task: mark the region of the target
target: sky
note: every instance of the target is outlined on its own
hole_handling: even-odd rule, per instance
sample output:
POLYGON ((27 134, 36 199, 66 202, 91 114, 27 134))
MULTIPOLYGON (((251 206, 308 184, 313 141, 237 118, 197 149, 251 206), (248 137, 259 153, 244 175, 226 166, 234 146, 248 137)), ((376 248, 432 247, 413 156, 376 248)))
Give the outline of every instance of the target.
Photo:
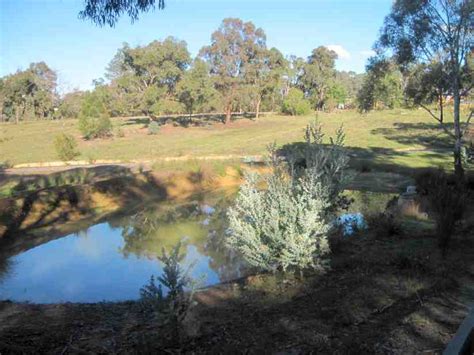
POLYGON ((128 16, 123 16, 114 28, 98 27, 90 22, 78 19, 78 13, 84 4, 84 0, 0 0, 0 77, 24 68, 32 62, 44 61, 58 73, 59 90, 64 93, 76 89, 88 89, 92 87, 92 80, 103 77, 106 67, 122 43, 127 42, 133 46, 142 45, 171 36, 186 41, 191 55, 195 56, 202 46, 209 44, 211 33, 217 29, 225 17, 237 17, 253 23, 264 30, 267 36, 267 47, 277 47, 283 54, 307 57, 315 47, 323 45, 335 50, 339 55, 336 65, 339 70, 364 71, 366 60, 371 54, 371 49, 385 17, 389 12, 393 0, 166 0, 166 8, 162 11, 157 10, 141 15, 138 21, 132 24, 128 16))

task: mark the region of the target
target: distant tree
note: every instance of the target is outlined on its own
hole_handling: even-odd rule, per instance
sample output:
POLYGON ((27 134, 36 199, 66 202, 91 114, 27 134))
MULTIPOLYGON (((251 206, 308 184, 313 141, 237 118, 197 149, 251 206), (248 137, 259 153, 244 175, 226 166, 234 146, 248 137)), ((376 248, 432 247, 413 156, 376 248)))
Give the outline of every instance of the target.
POLYGON ((186 111, 189 115, 205 106, 208 103, 213 100, 217 93, 214 88, 214 84, 209 74, 209 69, 207 64, 198 58, 194 62, 192 67, 185 73, 181 81, 177 85, 177 96, 179 100, 185 107, 186 111))
POLYGON ((258 28, 251 22, 243 22, 242 20, 234 18, 225 18, 218 30, 213 33, 211 37, 211 45, 202 48, 200 52, 200 56, 209 63, 211 75, 215 78, 215 84, 217 89, 222 95, 224 101, 223 105, 225 109, 225 124, 230 122, 232 110, 239 90, 245 82, 246 76, 248 81, 250 75, 257 75, 254 73, 260 71, 254 66, 261 66, 261 61, 260 54, 265 48, 266 37, 262 29, 258 28))
POLYGON ((60 101, 59 108, 58 106, 60 118, 78 118, 81 108, 83 98, 85 93, 81 91, 74 91, 64 95, 60 101))
POLYGON ((390 13, 385 19, 380 38, 376 46, 380 52, 386 49, 390 49, 398 63, 403 66, 413 63, 423 63, 428 64, 440 57, 449 82, 454 104, 454 131, 449 130, 436 115, 432 115, 454 140, 454 163, 456 175, 461 178, 464 172, 462 164, 462 138, 467 126, 467 121, 472 118, 472 111, 463 127, 460 110, 461 97, 466 90, 471 90, 474 81, 466 81, 465 78, 467 74, 465 68, 470 54, 474 45, 474 2, 470 0, 395 0, 390 13), (466 82, 467 88, 462 84, 466 82))
POLYGON ((345 101, 346 106, 348 105, 353 106, 356 101, 357 95, 363 83, 365 74, 359 74, 352 71, 346 72, 348 71, 336 71, 336 81, 339 85, 343 87, 346 94, 345 101))
POLYGON ((125 44, 118 51, 108 66, 106 76, 111 82, 112 96, 125 111, 139 111, 148 114, 160 107, 166 106, 165 102, 176 101, 174 97, 176 86, 190 64, 191 60, 186 43, 168 36, 164 41, 154 41, 146 46, 133 48, 125 44))
POLYGON ((364 79, 362 86, 359 91, 357 99, 359 110, 363 112, 378 108, 392 108, 399 107, 403 101, 403 78, 401 73, 393 62, 389 60, 371 57, 366 68, 367 73, 364 79))
POLYGON ((311 105, 309 101, 305 99, 304 94, 302 91, 296 88, 290 88, 288 94, 284 99, 282 105, 282 112, 288 114, 293 115, 303 115, 311 113, 311 105))
POLYGON ((111 133, 112 125, 104 102, 100 95, 96 92, 87 93, 84 98, 81 105, 81 110, 79 116, 79 129, 85 139, 91 139, 109 136, 111 133))
POLYGON ((248 87, 246 91, 252 102, 252 104, 257 120, 259 116, 262 100, 266 97, 274 97, 281 88, 282 80, 287 66, 287 62, 281 52, 275 48, 268 50, 265 48, 258 48, 258 49, 245 66, 245 73, 244 77, 245 83, 248 87))
POLYGON ((451 85, 447 79, 449 79, 444 70, 445 65, 437 60, 428 64, 424 63, 417 64, 410 70, 407 84, 405 91, 407 99, 410 100, 413 105, 422 107, 432 115, 434 114, 428 105, 434 102, 436 103, 439 111, 439 116, 435 115, 435 117, 442 125, 444 121, 444 107, 446 98, 450 93, 450 89, 451 85))
POLYGON ((312 51, 312 53, 308 58, 302 69, 301 73, 298 79, 299 85, 304 92, 306 96, 313 104, 315 109, 323 109, 329 89, 333 84, 336 76, 335 61, 337 58, 337 54, 333 51, 323 46, 320 46, 312 51))
POLYGON ((43 62, 29 64, 29 68, 7 76, 2 79, 1 93, 2 101, 2 115, 9 120, 14 119, 17 123, 26 118, 33 119, 52 118, 58 97, 56 91, 57 79, 56 73, 43 62))
POLYGON ((85 0, 85 7, 79 14, 80 19, 88 19, 99 26, 109 25, 110 27, 114 26, 122 14, 126 13, 131 18, 132 22, 138 19, 139 12, 146 12, 155 8, 155 5, 159 10, 164 9, 165 5, 165 0, 85 0))

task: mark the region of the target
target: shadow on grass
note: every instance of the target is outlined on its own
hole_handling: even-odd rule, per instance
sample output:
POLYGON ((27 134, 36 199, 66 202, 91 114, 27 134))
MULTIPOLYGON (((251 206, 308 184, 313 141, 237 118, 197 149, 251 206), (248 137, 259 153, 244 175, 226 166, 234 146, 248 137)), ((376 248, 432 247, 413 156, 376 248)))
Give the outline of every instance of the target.
MULTIPOLYGON (((452 138, 445 133, 438 123, 401 123, 394 123, 393 128, 379 128, 371 130, 371 134, 376 135, 383 135, 385 138, 407 146, 418 145, 430 150, 448 150, 452 149, 454 142, 452 138)), ((444 124, 451 132, 453 129, 453 124, 444 124)))
MULTIPOLYGON (((174 115, 153 116, 147 117, 135 117, 127 119, 123 125, 142 125, 146 128, 152 122, 157 122, 161 125, 168 124, 172 124, 176 126, 187 127, 194 126, 198 127, 210 125, 214 123, 225 123, 225 114, 218 113, 214 114, 204 113, 206 114, 196 114, 188 115, 190 114, 174 115)), ((231 121, 235 121, 241 119, 254 119, 256 114, 244 112, 242 113, 233 113, 231 117, 231 121)))

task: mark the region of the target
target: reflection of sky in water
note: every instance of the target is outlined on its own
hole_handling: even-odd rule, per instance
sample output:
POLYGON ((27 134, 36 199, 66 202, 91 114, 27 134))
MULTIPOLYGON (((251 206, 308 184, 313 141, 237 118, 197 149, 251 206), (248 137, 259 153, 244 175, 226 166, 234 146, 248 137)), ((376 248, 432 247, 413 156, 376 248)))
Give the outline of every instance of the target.
MULTIPOLYGON (((87 233, 75 234, 49 242, 18 255, 10 259, 11 266, 0 282, 0 299, 9 299, 17 301, 29 301, 39 303, 49 303, 66 301, 77 302, 84 302, 113 301, 135 299, 139 297, 139 290, 149 279, 152 274, 159 275, 162 271, 161 263, 155 259, 146 257, 138 257, 133 253, 126 257, 120 252, 124 244, 120 228, 111 228, 108 223, 102 223, 89 228, 87 233)), ((192 276, 198 278, 204 275, 204 285, 219 283, 219 275, 210 268, 210 258, 200 254, 197 247, 193 245, 187 245, 185 264, 189 265, 194 260, 195 265, 192 271, 192 276)))

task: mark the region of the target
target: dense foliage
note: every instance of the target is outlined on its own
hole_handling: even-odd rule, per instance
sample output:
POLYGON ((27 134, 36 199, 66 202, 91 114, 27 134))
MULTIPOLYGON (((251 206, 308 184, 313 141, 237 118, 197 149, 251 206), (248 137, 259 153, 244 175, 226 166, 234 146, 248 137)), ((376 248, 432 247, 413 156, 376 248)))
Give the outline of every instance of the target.
POLYGON ((88 93, 83 100, 79 116, 79 129, 85 139, 90 139, 102 137, 105 137, 111 134, 112 126, 111 122, 106 110, 105 105, 100 96, 95 93, 88 93))

